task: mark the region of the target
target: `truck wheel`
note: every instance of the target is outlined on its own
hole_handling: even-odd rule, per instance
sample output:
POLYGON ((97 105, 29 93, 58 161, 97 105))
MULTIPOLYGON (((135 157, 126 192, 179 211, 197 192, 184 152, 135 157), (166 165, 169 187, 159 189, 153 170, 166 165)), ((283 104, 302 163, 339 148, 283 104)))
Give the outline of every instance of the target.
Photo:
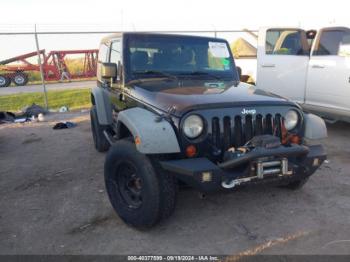
POLYGON ((105 126, 99 124, 98 119, 97 113, 96 106, 92 106, 90 113, 91 127, 94 144, 96 150, 100 152, 104 152, 108 150, 110 146, 110 145, 103 132, 107 129, 106 128, 105 126))
POLYGON ((174 177, 168 174, 162 172, 156 166, 151 163, 156 160, 151 160, 148 156, 141 154, 136 148, 133 142, 128 139, 118 140, 110 149, 107 155, 104 168, 106 189, 111 203, 114 209, 120 217, 125 223, 138 228, 148 228, 153 226, 161 220, 169 216, 175 208, 177 191, 177 185, 174 177))
POLYGON ((4 75, 0 75, 0 87, 8 87, 11 83, 11 79, 8 77, 4 75))
POLYGON ((297 180, 289 183, 289 184, 284 185, 281 187, 286 188, 292 190, 297 190, 302 188, 308 180, 308 178, 304 178, 304 179, 297 180))
POLYGON ((20 72, 16 73, 13 77, 13 82, 16 84, 14 85, 21 86, 25 86, 28 82, 28 75, 22 72, 20 72))

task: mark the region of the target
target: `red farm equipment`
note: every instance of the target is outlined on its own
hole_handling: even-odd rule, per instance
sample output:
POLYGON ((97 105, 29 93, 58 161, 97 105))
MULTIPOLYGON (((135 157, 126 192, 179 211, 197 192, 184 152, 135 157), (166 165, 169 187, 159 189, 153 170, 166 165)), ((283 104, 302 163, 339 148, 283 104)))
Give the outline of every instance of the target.
MULTIPOLYGON (((56 81, 60 80, 63 72, 67 72, 70 79, 90 78, 96 76, 96 68, 97 64, 98 50, 95 49, 91 50, 77 50, 55 51, 51 51, 47 54, 45 54, 45 50, 39 50, 41 57, 45 82, 46 81, 56 81), (69 68, 69 63, 67 66, 67 60, 79 56, 84 58, 78 60, 79 65, 79 69, 73 70, 69 68)), ((28 72, 33 71, 40 71, 40 65, 31 61, 37 61, 37 52, 32 52, 22 55, 1 61, 0 62, 0 87, 6 87, 13 83, 18 86, 25 86, 28 82, 28 72)))

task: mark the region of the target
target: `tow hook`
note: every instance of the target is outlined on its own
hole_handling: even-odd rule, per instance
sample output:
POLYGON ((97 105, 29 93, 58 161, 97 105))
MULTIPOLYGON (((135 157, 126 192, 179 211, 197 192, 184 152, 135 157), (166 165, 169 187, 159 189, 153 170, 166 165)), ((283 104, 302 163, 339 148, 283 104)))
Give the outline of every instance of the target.
POLYGON ((236 186, 236 184, 235 180, 230 180, 232 181, 224 181, 221 183, 222 187, 228 189, 232 188, 236 186))
POLYGON ((257 177, 248 177, 246 178, 234 179, 230 181, 223 181, 221 184, 223 188, 230 189, 235 187, 236 186, 242 184, 240 183, 248 182, 253 179, 257 177))

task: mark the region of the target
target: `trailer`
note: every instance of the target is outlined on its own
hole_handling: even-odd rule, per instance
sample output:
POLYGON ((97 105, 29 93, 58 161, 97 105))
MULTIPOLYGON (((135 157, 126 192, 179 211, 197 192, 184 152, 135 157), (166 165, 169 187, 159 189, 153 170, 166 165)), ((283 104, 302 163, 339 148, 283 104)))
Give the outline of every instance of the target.
MULTIPOLYGON (((44 49, 38 51, 41 57, 44 77, 45 81, 60 81, 63 71, 68 74, 70 79, 75 79, 95 77, 96 75, 96 70, 98 54, 98 49, 82 50, 70 50, 50 51, 47 55, 44 49), (82 70, 78 72, 72 72, 67 64, 67 58, 78 55, 83 55, 82 70)), ((25 54, 0 61, 0 87, 6 87, 13 83, 18 86, 25 86, 28 82, 28 72, 35 71, 40 71, 40 66, 38 63, 34 63, 33 60, 37 61, 38 52, 37 51, 25 54)))

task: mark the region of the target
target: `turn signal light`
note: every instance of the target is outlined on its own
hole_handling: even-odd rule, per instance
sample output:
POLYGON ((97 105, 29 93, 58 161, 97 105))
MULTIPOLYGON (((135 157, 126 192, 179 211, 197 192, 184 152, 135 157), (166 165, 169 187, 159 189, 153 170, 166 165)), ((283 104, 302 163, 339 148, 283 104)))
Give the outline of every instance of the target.
POLYGON ((288 132, 283 123, 281 126, 282 141, 282 145, 283 143, 284 145, 290 143, 297 144, 301 144, 301 139, 298 135, 292 134, 288 134, 288 132))
POLYGON ((294 144, 301 144, 301 138, 297 135, 292 135, 291 137, 290 135, 289 141, 294 144))
POLYGON ((139 136, 136 136, 134 140, 136 145, 140 145, 141 144, 141 140, 139 136))
POLYGON ((193 145, 189 145, 188 147, 187 145, 186 152, 186 156, 189 157, 193 157, 197 154, 197 150, 195 146, 193 145))

